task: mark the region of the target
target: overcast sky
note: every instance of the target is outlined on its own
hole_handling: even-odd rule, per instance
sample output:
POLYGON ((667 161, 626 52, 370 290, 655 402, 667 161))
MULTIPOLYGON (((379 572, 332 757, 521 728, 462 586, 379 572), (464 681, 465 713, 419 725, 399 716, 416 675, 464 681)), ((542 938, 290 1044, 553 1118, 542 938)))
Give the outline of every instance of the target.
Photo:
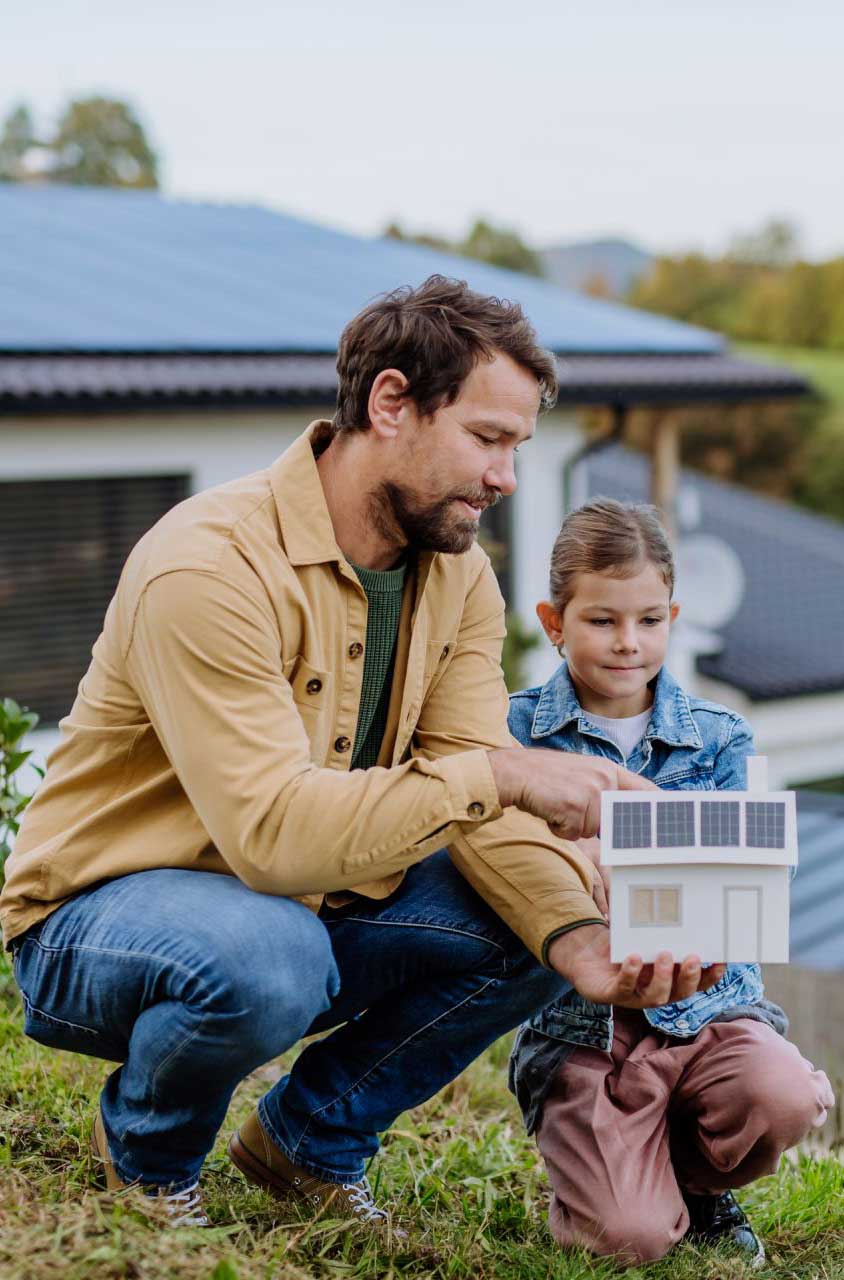
POLYGON ((619 233, 653 249, 722 249, 735 233, 756 228, 771 215, 798 223, 808 255, 844 254, 844 90, 844 4, 828 0, 578 0, 449 1, 315 0, 293 6, 277 0, 150 0, 129 6, 118 0, 42 0, 27 6, 7 0, 2 5, 3 56, 0 115, 24 99, 45 127, 69 97, 97 93, 125 97, 134 105, 163 161, 163 185, 168 195, 264 203, 352 231, 375 234, 392 218, 413 228, 460 234, 476 214, 514 227, 535 245, 619 233))

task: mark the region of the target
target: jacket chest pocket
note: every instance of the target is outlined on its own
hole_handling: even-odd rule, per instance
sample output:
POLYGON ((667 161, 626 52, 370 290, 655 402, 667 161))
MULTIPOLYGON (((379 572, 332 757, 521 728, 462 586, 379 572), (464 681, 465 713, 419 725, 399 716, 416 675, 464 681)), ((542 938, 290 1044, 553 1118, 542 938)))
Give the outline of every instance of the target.
POLYGON ((683 790, 712 791, 716 789, 713 771, 711 767, 703 764, 691 764, 679 767, 668 764, 654 775, 649 775, 654 783, 662 789, 683 790))
POLYGON ((426 694, 439 680, 452 660, 456 643, 453 639, 445 638, 436 640, 430 640, 426 642, 426 648, 423 675, 423 689, 426 694))
POLYGON ((332 673, 313 666, 299 655, 283 664, 283 673, 291 688, 293 699, 310 741, 312 760, 317 764, 324 758, 331 729, 332 685, 332 673))

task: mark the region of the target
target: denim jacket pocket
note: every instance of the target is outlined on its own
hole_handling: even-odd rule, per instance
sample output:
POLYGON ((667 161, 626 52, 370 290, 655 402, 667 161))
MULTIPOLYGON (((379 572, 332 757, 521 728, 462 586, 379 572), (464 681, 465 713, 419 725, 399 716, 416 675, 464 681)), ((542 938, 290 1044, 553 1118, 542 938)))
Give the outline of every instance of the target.
POLYGON ((737 1006, 754 1004, 763 998, 764 992, 760 967, 755 964, 728 965, 722 978, 707 990, 695 992, 691 996, 654 1009, 645 1009, 645 1015, 649 1023, 662 1033, 680 1038, 692 1038, 708 1023, 723 1012, 737 1006))
POLYGON ((698 763, 692 763, 679 767, 669 761, 662 768, 653 775, 649 775, 654 783, 659 787, 665 789, 711 791, 716 789, 714 774, 711 766, 698 763))

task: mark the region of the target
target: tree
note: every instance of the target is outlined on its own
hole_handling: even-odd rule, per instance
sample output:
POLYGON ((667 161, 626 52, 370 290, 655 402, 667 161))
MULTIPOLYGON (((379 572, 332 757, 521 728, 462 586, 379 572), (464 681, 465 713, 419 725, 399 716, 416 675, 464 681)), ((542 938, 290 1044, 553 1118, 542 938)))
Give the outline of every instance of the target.
POLYGON ((460 241, 451 241, 445 237, 430 233, 408 233, 396 222, 390 223, 382 234, 387 238, 414 243, 482 261, 505 268, 537 276, 544 275, 540 256, 512 230, 496 227, 483 219, 477 219, 466 236, 460 241))
POLYGON ((6 182, 19 180, 23 167, 25 156, 36 143, 33 121, 28 107, 24 104, 20 104, 12 110, 5 120, 0 137, 0 181, 6 182))
POLYGON ((501 267, 540 277, 543 273, 540 258, 536 252, 526 244, 515 231, 494 226, 483 219, 477 219, 466 237, 458 247, 458 253, 501 267))
POLYGON ((727 255, 738 262, 748 265, 780 269, 788 266, 797 259, 799 251, 799 234, 795 225, 784 219, 771 219, 757 231, 742 234, 734 238, 727 255))
POLYGON ((25 104, 18 105, 7 117, 0 133, 0 181, 67 183, 77 185, 147 188, 158 186, 158 161, 141 125, 131 108, 120 100, 94 97, 72 101, 65 110, 53 135, 41 139, 36 134, 31 113, 25 104))
POLYGON ((146 137, 142 126, 129 106, 120 100, 94 97, 71 102, 65 111, 50 145, 55 155, 55 166, 51 174, 51 180, 79 185, 142 188, 158 187, 158 160, 146 137))

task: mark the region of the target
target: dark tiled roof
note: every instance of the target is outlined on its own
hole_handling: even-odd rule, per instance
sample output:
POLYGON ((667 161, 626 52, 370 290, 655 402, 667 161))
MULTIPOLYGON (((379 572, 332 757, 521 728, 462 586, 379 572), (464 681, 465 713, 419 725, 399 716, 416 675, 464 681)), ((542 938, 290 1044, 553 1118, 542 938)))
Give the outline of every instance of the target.
POLYGON ((800 866, 791 887, 791 963, 810 968, 832 970, 844 970, 844 929, 841 922, 844 917, 844 795, 829 795, 804 791, 798 793, 798 826, 800 866))
MULTIPOLYGON (((698 660, 701 672, 727 683, 758 700, 844 689, 844 591, 844 525, 685 470, 681 482, 697 491, 701 517, 699 531, 722 537, 736 552, 745 571, 746 591, 738 612, 719 632, 723 640, 722 652, 698 660)), ((586 465, 588 492, 639 501, 647 499, 649 469, 645 457, 614 446, 591 457, 586 465)))
POLYGON ((335 356, 249 355, 222 353, 218 354, 132 354, 0 356, 0 411, 56 412, 116 406, 141 408, 177 405, 298 403, 304 400, 332 403, 336 389, 335 356))
POLYGON ((784 367, 756 363, 727 354, 704 356, 620 356, 562 357, 558 360, 560 383, 560 400, 565 403, 586 404, 607 402, 629 405, 747 400, 803 394, 809 389, 805 379, 784 367))
MULTIPOLYGON (((155 354, 0 355, 0 411, 46 412, 118 405, 136 407, 176 404, 282 404, 307 400, 332 403, 336 392, 335 357, 280 354, 155 354)), ((806 383, 787 369, 756 364, 725 355, 634 357, 583 356, 559 358, 561 404, 647 404, 745 400, 799 394, 806 390, 806 383)))

